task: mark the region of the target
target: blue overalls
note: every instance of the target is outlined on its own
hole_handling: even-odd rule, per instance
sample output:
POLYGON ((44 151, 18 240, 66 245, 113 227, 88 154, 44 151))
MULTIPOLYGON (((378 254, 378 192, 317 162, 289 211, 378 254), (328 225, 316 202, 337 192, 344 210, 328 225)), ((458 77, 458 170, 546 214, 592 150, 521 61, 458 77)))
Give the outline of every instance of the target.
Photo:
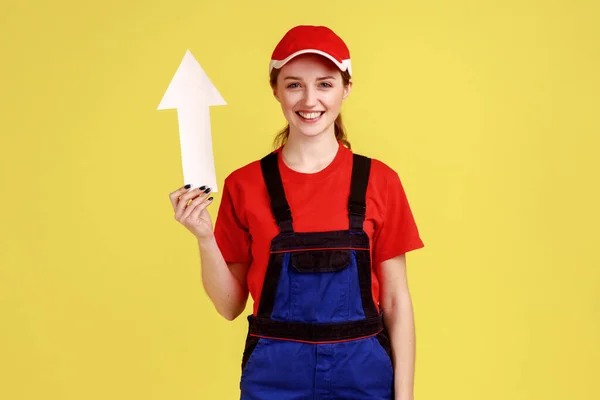
POLYGON ((347 230, 317 232, 294 232, 291 211, 287 202, 278 166, 277 153, 272 153, 261 159, 261 168, 271 202, 272 211, 281 232, 271 241, 270 256, 257 313, 248 317, 249 327, 242 363, 242 374, 240 384, 241 400, 334 399, 389 400, 393 398, 394 384, 390 342, 381 316, 374 303, 371 290, 371 263, 369 238, 362 228, 366 210, 365 196, 369 178, 371 159, 353 153, 352 179, 348 204, 349 226, 347 230))

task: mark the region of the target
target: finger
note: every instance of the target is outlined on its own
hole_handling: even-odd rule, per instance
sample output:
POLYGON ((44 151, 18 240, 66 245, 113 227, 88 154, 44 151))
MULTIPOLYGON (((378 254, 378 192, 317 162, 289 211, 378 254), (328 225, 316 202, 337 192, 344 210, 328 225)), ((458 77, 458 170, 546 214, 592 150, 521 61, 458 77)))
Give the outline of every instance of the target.
POLYGON ((203 211, 211 205, 213 201, 213 197, 212 196, 208 198, 192 211, 190 217, 193 221, 197 221, 203 211))
POLYGON ((212 190, 209 188, 204 187, 206 186, 202 186, 194 189, 180 196, 180 201, 188 201, 189 203, 189 200, 193 199, 199 195, 203 195, 207 194, 212 190))
POLYGON ((210 201, 208 200, 209 196, 207 193, 204 193, 200 196, 199 196, 192 201, 190 203, 186 208, 181 217, 183 221, 190 216, 194 212, 196 212, 196 219, 200 214, 208 205, 212 200, 212 196, 210 201))
POLYGON ((188 191, 191 186, 190 184, 183 186, 172 192, 169 195, 170 200, 173 207, 174 208, 178 205, 179 197, 187 191, 188 191))
POLYGON ((209 197, 203 202, 195 207, 187 218, 195 223, 198 223, 203 212, 207 212, 207 208, 211 205, 213 201, 213 197, 209 197))
POLYGON ((202 192, 197 188, 191 190, 187 193, 182 194, 178 199, 177 204, 175 208, 175 218, 180 219, 183 213, 193 199, 201 195, 202 192))
POLYGON ((182 218, 184 211, 190 204, 192 200, 199 198, 202 202, 208 195, 211 189, 207 189, 201 190, 205 187, 201 187, 192 190, 182 195, 176 208, 176 218, 182 218))

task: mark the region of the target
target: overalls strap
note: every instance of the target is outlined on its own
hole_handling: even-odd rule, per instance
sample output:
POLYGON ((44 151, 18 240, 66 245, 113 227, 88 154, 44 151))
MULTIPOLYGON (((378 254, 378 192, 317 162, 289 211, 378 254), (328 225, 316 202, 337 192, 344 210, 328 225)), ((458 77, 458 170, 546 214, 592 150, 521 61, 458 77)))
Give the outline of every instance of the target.
POLYGON ((280 174, 278 162, 278 153, 273 152, 261 159, 261 168, 271 202, 272 211, 281 232, 284 233, 292 233, 293 229, 292 214, 286 198, 285 193, 280 174))
POLYGON ((351 231, 359 231, 363 230, 363 223, 365 219, 366 211, 366 194, 370 173, 371 159, 367 157, 357 154, 353 154, 353 162, 351 188, 348 205, 348 209, 351 231))

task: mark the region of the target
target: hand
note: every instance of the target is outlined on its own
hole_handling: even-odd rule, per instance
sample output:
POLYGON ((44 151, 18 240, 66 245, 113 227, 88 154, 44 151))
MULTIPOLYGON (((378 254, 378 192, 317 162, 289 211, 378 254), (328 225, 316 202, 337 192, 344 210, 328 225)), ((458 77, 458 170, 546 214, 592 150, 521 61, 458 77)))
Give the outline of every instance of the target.
POLYGON ((174 210, 174 218, 183 225, 200 240, 211 238, 213 235, 213 228, 211 219, 207 209, 208 205, 212 202, 213 198, 209 196, 210 188, 201 187, 190 190, 184 186, 169 194, 170 199, 174 210))

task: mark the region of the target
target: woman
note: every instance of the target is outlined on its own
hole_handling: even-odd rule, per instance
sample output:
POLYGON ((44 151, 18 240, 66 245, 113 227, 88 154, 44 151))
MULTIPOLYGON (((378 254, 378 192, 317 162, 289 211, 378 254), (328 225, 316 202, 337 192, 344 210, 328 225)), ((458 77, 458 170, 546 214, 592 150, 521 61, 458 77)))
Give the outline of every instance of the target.
POLYGON ((245 350, 242 358, 241 399, 413 399, 414 357, 414 331, 411 301, 406 278, 405 253, 423 246, 398 174, 382 162, 352 152, 341 121, 340 108, 352 88, 350 55, 345 43, 330 29, 320 26, 297 26, 286 33, 274 50, 270 66, 271 87, 289 125, 278 137, 276 151, 233 172, 226 179, 214 230, 207 208, 211 204, 210 188, 181 188, 170 194, 176 218, 197 237, 201 256, 203 284, 217 311, 229 321, 243 313, 249 293, 254 301, 245 350))

